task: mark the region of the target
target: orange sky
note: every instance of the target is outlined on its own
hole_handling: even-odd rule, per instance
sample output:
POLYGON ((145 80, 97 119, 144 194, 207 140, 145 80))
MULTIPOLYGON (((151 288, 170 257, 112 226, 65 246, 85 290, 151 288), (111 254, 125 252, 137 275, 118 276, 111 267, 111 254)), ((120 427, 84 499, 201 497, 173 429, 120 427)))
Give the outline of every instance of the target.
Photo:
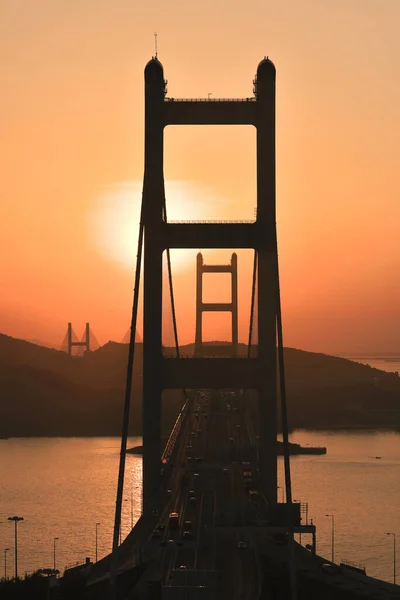
MULTIPOLYGON (((399 0, 250 0, 246 2, 215 0, 193 1, 71 0, 2 0, 0 10, 0 68, 2 87, 0 98, 0 150, 2 191, 0 209, 0 332, 60 344, 70 320, 80 336, 88 319, 99 341, 120 340, 128 329, 132 294, 132 244, 137 234, 137 193, 143 173, 143 67, 154 52, 153 32, 158 30, 159 52, 171 96, 249 96, 258 61, 267 54, 277 66, 277 186, 278 228, 286 345, 323 352, 400 352, 399 220, 400 78, 399 0)), ((174 128, 166 130, 166 178, 172 182, 168 201, 174 218, 252 218, 255 201, 255 132, 250 128, 174 128)), ((194 270, 181 258, 175 272, 181 342, 191 341, 194 333, 194 270)), ((249 267, 252 257, 240 255, 241 305, 240 338, 247 340, 249 267)), ((207 334, 224 337, 226 330, 213 324, 207 334)))

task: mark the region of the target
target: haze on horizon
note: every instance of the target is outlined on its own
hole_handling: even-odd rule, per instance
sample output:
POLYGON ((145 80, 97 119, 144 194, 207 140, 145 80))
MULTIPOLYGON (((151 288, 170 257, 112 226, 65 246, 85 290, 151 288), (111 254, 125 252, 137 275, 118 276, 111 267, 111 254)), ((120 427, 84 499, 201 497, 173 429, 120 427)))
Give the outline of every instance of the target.
MULTIPOLYGON (((400 146, 400 40, 398 33, 400 6, 397 0, 279 1, 227 2, 216 0, 196 4, 179 0, 136 4, 125 0, 2 0, 0 12, 0 66, 3 86, 0 101, 0 159, 2 164, 0 333, 61 345, 69 320, 79 335, 89 320, 99 341, 121 340, 129 326, 141 180, 143 175, 143 68, 154 52, 154 31, 158 31, 159 53, 171 97, 251 97, 252 81, 259 61, 267 54, 277 66, 277 212, 285 345, 320 352, 377 353, 400 352, 399 154, 400 146)), ((255 204, 255 132, 250 128, 174 128, 166 129, 165 170, 169 218, 252 218, 255 204)), ((173 257, 180 343, 194 341, 195 254, 173 257)), ((251 255, 240 253, 240 341, 246 341, 251 255)), ((228 337, 221 317, 209 323, 209 337, 228 337)), ((226 293, 225 281, 209 283, 209 294, 226 293)), ((209 262, 228 259, 230 252, 205 255, 209 262)))

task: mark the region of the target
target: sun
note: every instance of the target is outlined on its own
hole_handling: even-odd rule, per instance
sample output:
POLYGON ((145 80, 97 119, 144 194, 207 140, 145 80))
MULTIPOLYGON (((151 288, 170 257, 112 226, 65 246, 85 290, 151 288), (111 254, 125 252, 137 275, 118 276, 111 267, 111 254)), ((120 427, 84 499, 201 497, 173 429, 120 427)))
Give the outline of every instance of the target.
MULTIPOLYGON (((88 223, 89 231, 98 250, 107 258, 122 267, 130 270, 134 269, 136 260, 142 192, 142 182, 123 182, 107 186, 102 191, 95 206, 88 215, 88 223)), ((165 185, 168 220, 204 220, 216 218, 216 205, 223 212, 227 201, 220 197, 212 190, 198 182, 188 181, 167 181, 165 185)), ((193 250, 171 250, 171 257, 172 267, 182 269, 190 264, 194 264, 196 252, 201 249, 193 250)))

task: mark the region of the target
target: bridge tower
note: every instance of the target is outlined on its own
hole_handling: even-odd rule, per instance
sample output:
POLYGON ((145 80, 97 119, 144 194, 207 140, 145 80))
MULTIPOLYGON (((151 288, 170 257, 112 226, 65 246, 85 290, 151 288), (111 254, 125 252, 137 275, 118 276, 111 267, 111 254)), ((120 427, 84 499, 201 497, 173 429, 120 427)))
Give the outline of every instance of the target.
POLYGON ((73 341, 73 335, 72 324, 69 321, 67 331, 67 351, 70 356, 72 355, 72 347, 84 347, 85 351, 90 351, 90 324, 86 323, 85 327, 85 331, 84 338, 80 341, 73 341))
POLYGON ((238 343, 238 302, 237 279, 237 254, 233 253, 231 257, 231 263, 227 265, 208 265, 204 264, 202 253, 198 253, 197 257, 196 280, 196 324, 195 347, 195 356, 208 355, 215 355, 236 356, 238 343), (232 343, 228 345, 218 346, 209 345, 203 346, 202 330, 203 312, 231 312, 232 343), (229 273, 231 276, 231 302, 227 303, 203 303, 203 273, 229 273))
POLYGON ((258 393, 260 430, 259 449, 259 467, 265 495, 271 506, 277 502, 277 470, 276 447, 277 432, 276 331, 277 305, 277 266, 275 204, 275 67, 267 57, 258 64, 253 97, 233 100, 221 100, 210 98, 196 101, 167 98, 162 64, 154 57, 145 67, 145 159, 143 193, 144 244, 143 411, 143 509, 145 514, 149 513, 152 501, 160 485, 161 427, 161 398, 163 389, 235 388, 256 389, 258 393), (241 248, 254 249, 257 253, 258 357, 244 359, 226 358, 166 359, 162 355, 162 258, 166 248, 188 249, 193 248, 241 248), (164 128, 169 125, 253 125, 257 131, 257 214, 255 223, 168 223, 166 219, 163 165, 163 140, 164 128))

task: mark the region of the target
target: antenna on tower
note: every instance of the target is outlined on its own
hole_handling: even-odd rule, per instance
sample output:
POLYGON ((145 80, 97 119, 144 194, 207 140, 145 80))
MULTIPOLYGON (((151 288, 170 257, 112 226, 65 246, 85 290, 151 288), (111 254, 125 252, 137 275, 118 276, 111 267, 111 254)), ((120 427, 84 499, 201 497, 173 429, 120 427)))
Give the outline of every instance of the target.
POLYGON ((155 43, 155 57, 157 60, 158 56, 158 52, 157 37, 157 32, 154 33, 155 43))

